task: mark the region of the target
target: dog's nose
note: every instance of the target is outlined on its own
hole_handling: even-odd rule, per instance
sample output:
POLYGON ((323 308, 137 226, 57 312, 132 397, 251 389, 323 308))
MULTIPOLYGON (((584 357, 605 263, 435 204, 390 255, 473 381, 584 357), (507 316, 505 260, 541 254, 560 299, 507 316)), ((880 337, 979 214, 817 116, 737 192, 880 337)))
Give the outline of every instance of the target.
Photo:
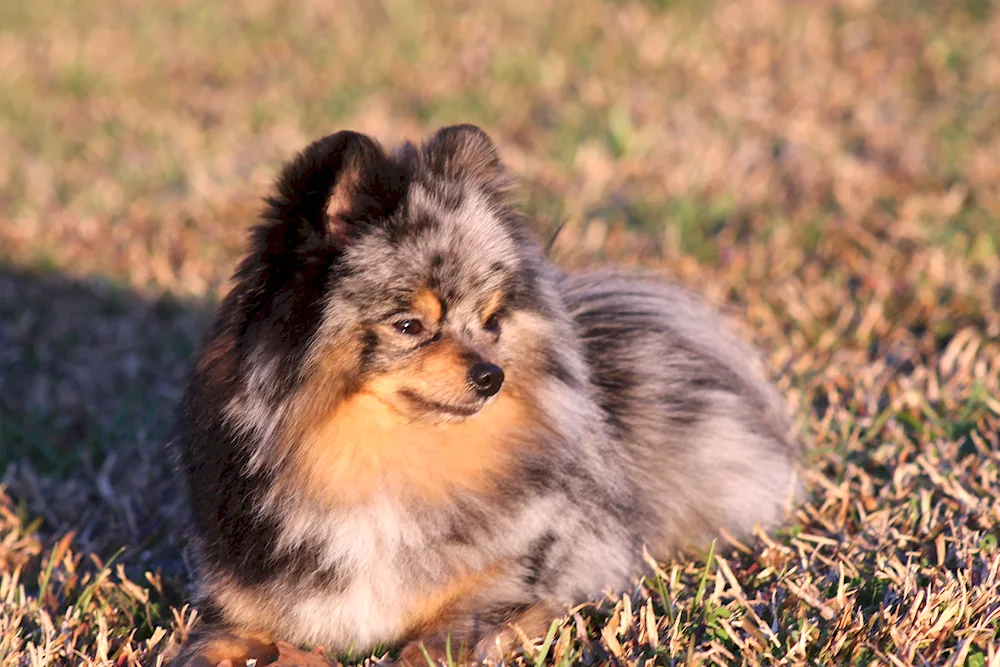
POLYGON ((479 395, 484 398, 490 397, 496 394, 500 389, 504 380, 504 374, 502 369, 498 366, 494 364, 485 362, 478 362, 471 367, 469 376, 471 382, 479 395))

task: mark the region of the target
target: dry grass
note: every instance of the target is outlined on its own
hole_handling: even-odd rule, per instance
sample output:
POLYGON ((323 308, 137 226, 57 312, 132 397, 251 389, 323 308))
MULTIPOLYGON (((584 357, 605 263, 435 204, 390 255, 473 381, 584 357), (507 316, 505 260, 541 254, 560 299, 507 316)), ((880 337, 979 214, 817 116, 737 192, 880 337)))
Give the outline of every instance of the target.
POLYGON ((568 267, 610 260, 660 269, 735 308, 764 347, 811 443, 807 501, 783 533, 660 564, 629 596, 588 604, 514 658, 519 662, 654 664, 1000 664, 1000 77, 1000 13, 989 0, 660 1, 533 0, 496 4, 457 2, 241 3, 15 0, 0 4, 0 284, 0 520, 0 665, 150 664, 185 633, 195 612, 182 608, 186 570, 178 548, 176 482, 160 449, 198 332, 232 268, 263 191, 281 160, 314 136, 348 126, 388 140, 419 136, 441 124, 471 120, 489 129, 523 183, 525 204, 542 236, 566 220, 553 252, 568 267))

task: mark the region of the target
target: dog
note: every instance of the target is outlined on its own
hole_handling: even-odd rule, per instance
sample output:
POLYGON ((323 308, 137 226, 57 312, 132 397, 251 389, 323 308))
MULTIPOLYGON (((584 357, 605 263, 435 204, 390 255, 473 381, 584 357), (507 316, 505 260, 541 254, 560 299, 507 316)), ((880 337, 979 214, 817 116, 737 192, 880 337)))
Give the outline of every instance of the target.
POLYGON ((783 521, 800 451, 783 399, 754 364, 755 351, 727 329, 720 315, 691 292, 663 282, 611 272, 566 275, 548 262, 513 203, 513 181, 490 138, 476 126, 443 127, 422 144, 406 143, 390 153, 366 135, 345 131, 317 140, 285 166, 203 344, 178 412, 176 442, 193 512, 192 544, 202 625, 174 661, 178 665, 214 665, 254 658, 262 665, 276 658, 278 641, 342 651, 398 646, 400 663, 420 664, 449 655, 462 661, 499 660, 516 645, 512 625, 537 637, 571 605, 627 586, 644 567, 644 549, 659 558, 684 545, 705 545, 722 531, 737 536, 783 521))

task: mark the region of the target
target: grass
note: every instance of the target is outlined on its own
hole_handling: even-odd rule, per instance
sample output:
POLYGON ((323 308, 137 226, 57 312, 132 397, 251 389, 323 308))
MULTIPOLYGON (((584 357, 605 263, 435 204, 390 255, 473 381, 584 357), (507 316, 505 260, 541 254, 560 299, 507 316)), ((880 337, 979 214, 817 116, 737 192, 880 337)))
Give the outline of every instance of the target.
POLYGON ((810 444, 805 500, 783 531, 654 564, 632 591, 582 605, 511 657, 516 664, 894 664, 1000 665, 1000 49, 1000 12, 991 1, 842 0, 820 3, 768 0, 467 3, 455 0, 318 3, 234 3, 14 0, 0 7, 0 282, 0 665, 154 664, 196 624, 197 610, 184 606, 188 570, 181 555, 177 482, 162 448, 191 353, 237 259, 243 234, 280 162, 314 136, 350 126, 391 142, 455 122, 479 122, 492 133, 522 184, 522 199, 540 238, 562 226, 551 255, 571 269, 608 261, 651 268, 697 288, 734 311, 764 350, 810 444))

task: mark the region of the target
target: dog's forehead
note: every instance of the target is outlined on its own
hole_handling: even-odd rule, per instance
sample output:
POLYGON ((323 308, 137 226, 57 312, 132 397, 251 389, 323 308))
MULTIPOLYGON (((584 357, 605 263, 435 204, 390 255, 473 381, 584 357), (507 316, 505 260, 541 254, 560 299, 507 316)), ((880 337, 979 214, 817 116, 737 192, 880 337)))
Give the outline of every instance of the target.
POLYGON ((422 288, 428 288, 450 307, 477 304, 502 288, 518 270, 521 263, 516 242, 501 218, 477 192, 467 187, 460 200, 453 197, 444 204, 433 190, 413 183, 403 205, 388 225, 348 250, 345 260, 353 269, 352 291, 376 293, 397 301, 422 288))
POLYGON ((490 207, 486 199, 472 188, 467 188, 457 205, 444 206, 436 195, 419 185, 414 185, 406 201, 405 218, 399 222, 409 236, 408 242, 401 244, 401 252, 410 254, 416 269, 446 277, 462 278, 496 273, 498 268, 514 269, 520 261, 516 242, 499 214, 490 207))
POLYGON ((408 215, 415 224, 414 250, 423 264, 422 269, 443 284, 442 288, 452 287, 461 290, 495 290, 505 274, 516 270, 520 262, 517 244, 500 215, 490 207, 486 199, 472 188, 466 188, 461 200, 455 206, 442 206, 437 197, 418 186, 413 188, 408 201, 408 215), (434 221, 424 229, 421 222, 434 221))

